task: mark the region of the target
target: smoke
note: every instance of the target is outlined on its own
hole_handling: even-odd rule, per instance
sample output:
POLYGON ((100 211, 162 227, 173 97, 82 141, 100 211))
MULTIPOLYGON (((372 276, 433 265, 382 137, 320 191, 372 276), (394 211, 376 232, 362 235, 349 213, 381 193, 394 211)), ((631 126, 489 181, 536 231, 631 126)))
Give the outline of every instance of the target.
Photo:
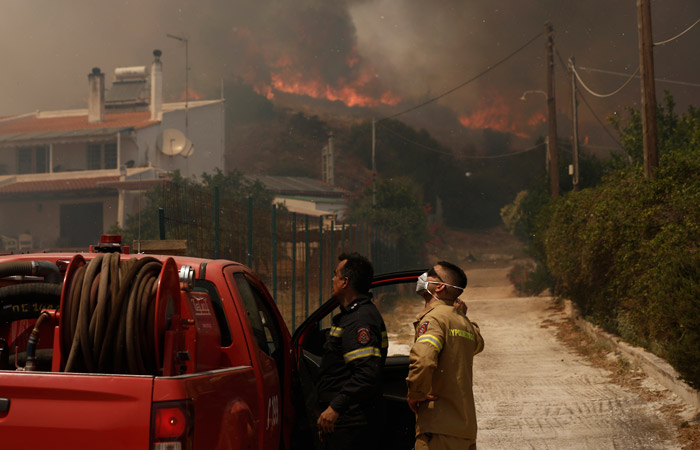
MULTIPOLYGON (((5 2, 1 17, 3 69, 0 73, 0 115, 17 114, 37 109, 85 107, 87 94, 86 76, 95 65, 110 75, 115 67, 150 64, 152 49, 163 49, 165 95, 172 99, 180 98, 184 90, 185 56, 183 45, 165 34, 185 35, 189 40, 190 86, 208 99, 218 97, 222 80, 241 80, 273 101, 283 93, 336 101, 350 107, 374 108, 379 115, 393 113, 440 94, 483 71, 544 30, 545 20, 553 22, 556 46, 563 61, 574 55, 578 66, 630 73, 638 66, 636 5, 634 1, 591 0, 584 2, 554 0, 520 1, 483 1, 443 0, 437 3, 415 0, 256 0, 155 0, 147 2, 96 0, 91 2, 35 0, 28 2, 5 2)), ((512 122, 502 127, 533 135, 542 122, 532 119, 544 113, 544 99, 532 96, 522 103, 519 99, 525 90, 545 89, 545 42, 543 36, 501 66, 454 93, 439 100, 439 107, 453 110, 455 118, 486 117, 479 111, 503 103, 512 114, 498 119, 512 122)), ((700 26, 679 40, 655 50, 657 77, 697 83, 700 66, 700 26)), ((695 0, 652 1, 654 36, 656 41, 678 34, 700 16, 700 4, 695 0)), ((587 97, 601 118, 639 100, 639 83, 633 82, 619 95, 605 101, 587 97)), ((620 85, 625 78, 593 72, 581 72, 590 88, 607 93, 620 85)), ((700 102, 700 88, 659 83, 657 89, 671 88, 681 109, 700 102)), ((568 74, 556 63, 558 109, 570 109, 568 74)), ((580 120, 592 127, 600 128, 586 109, 580 108, 580 120)), ((422 120, 428 108, 404 115, 401 120, 422 120)))

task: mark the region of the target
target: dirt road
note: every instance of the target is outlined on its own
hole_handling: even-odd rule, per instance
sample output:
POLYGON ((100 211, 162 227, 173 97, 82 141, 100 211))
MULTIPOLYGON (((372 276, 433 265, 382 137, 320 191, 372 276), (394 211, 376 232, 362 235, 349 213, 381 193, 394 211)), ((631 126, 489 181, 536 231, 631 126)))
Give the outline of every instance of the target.
MULTIPOLYGON (((573 352, 556 338, 557 328, 551 323, 563 320, 563 316, 554 308, 550 297, 519 298, 515 296, 506 277, 508 268, 513 262, 506 257, 480 258, 459 261, 456 253, 452 258, 468 270, 469 284, 466 295, 470 319, 479 323, 486 342, 485 351, 475 358, 475 394, 479 428, 478 449, 555 449, 559 450, 578 449, 604 450, 609 449, 680 449, 675 426, 658 411, 676 397, 665 395, 654 399, 646 398, 611 382, 608 371, 593 367, 587 360, 573 352)), ((647 378, 645 387, 654 390, 664 389, 647 378)))

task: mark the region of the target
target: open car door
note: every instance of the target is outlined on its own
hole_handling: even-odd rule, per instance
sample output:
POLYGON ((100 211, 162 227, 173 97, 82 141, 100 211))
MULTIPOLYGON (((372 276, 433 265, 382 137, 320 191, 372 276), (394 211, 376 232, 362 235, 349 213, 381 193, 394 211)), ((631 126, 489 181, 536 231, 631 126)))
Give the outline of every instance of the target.
MULTIPOLYGON (((407 390, 405 380, 408 372, 409 352, 413 343, 414 333, 413 322, 424 307, 424 300, 415 294, 415 285, 417 278, 425 269, 379 275, 374 278, 371 291, 376 305, 383 317, 387 330, 389 341, 388 355, 382 380, 382 385, 386 408, 386 431, 382 437, 382 448, 389 450, 412 450, 415 440, 415 416, 408 406, 406 399, 407 390)), ((318 380, 323 348, 331 323, 331 315, 338 312, 338 302, 332 299, 327 301, 311 314, 295 331, 292 338, 292 346, 296 353, 298 390, 295 388, 298 431, 297 429, 294 448, 318 448, 315 424, 320 413, 314 389, 318 380)))

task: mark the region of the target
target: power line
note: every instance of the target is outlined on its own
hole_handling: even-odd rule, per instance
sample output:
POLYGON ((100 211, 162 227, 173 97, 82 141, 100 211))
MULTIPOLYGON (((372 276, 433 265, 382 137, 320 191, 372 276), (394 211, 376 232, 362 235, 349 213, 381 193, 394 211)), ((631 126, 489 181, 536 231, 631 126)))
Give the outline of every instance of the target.
MULTIPOLYGON (((448 152, 425 145, 408 138, 396 132, 385 125, 382 125, 377 122, 380 127, 406 142, 414 145, 426 150, 436 153, 449 156, 455 156, 452 152, 448 152)), ((526 149, 499 155, 467 155, 461 154, 458 156, 469 159, 494 159, 513 156, 528 152, 538 148, 546 144, 541 143, 526 149)))
MULTIPOLYGON (((595 72, 619 76, 629 77, 630 75, 627 73, 618 72, 600 69, 591 68, 583 67, 578 67, 578 69, 587 71, 591 72, 595 72)), ((655 81, 660 82, 696 87, 700 87, 700 83, 695 83, 659 78, 655 78, 655 81)), ((635 78, 640 78, 642 76, 633 74, 632 76, 635 78)))
POLYGON ((698 20, 685 30, 677 35, 671 38, 657 43, 653 43, 653 46, 660 46, 671 42, 677 39, 685 34, 689 31, 699 23, 700 23, 700 19, 698 19, 698 20))
POLYGON ((613 96, 617 94, 629 84, 635 77, 639 71, 639 66, 635 71, 619 88, 609 93, 605 94, 601 94, 594 91, 589 88, 582 79, 578 73, 576 69, 575 65, 571 64, 571 69, 578 80, 584 89, 592 95, 599 98, 607 98, 613 96))
POLYGON ((387 126, 383 125, 378 121, 375 123, 385 130, 408 143, 415 145, 429 151, 440 154, 451 156, 453 156, 452 152, 448 152, 431 147, 412 140, 396 132, 387 126))
MULTIPOLYGON (((609 137, 624 151, 624 148, 617 138, 612 134, 608 128, 602 121, 594 111, 586 99, 583 95, 578 95, 577 98, 580 98, 584 103, 590 112, 609 137)), ((557 48, 554 49, 558 57, 558 60, 564 71, 569 71, 561 56, 557 48)))
POLYGON ((436 101, 441 98, 446 96, 467 85, 476 80, 497 67, 524 49, 528 46, 544 33, 540 32, 520 47, 493 65, 489 67, 472 78, 445 92, 424 102, 400 112, 383 118, 377 121, 378 122, 389 119, 392 119, 404 114, 411 112, 436 101))
POLYGON ((596 120, 615 143, 624 151, 624 147, 623 146, 604 124, 598 116, 594 111, 586 99, 583 95, 577 95, 584 103, 590 112, 596 120))
POLYGON ((514 156, 529 152, 533 150, 537 149, 547 144, 543 142, 544 143, 537 144, 533 146, 526 149, 508 153, 497 155, 460 155, 461 157, 469 159, 495 159, 514 156))

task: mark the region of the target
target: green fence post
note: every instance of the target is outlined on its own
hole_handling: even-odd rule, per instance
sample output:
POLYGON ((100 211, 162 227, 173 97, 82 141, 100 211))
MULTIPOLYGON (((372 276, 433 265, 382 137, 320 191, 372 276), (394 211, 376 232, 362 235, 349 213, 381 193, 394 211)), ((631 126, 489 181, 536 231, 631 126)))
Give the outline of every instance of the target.
MULTIPOLYGON (((334 238, 335 228, 334 219, 332 219, 330 226, 330 232, 329 255, 329 274, 332 274, 332 278, 335 274, 335 269, 334 265, 335 257, 334 238)), ((331 311, 330 318, 332 322, 333 316, 333 311, 331 311)))
POLYGON ((305 214, 305 316, 303 317, 307 318, 309 314, 309 256, 310 252, 309 233, 309 216, 305 214))
POLYGON ((323 216, 320 216, 319 219, 319 278, 319 306, 321 306, 323 302, 323 241, 323 216))
POLYGON ((341 227, 341 253, 345 252, 345 223, 343 223, 341 227))
POLYGON ((164 240, 166 239, 165 226, 165 221, 164 208, 159 208, 158 211, 159 220, 160 240, 164 240))
POLYGON ((219 260, 220 256, 220 192, 218 186, 214 188, 214 247, 214 258, 219 260))
POLYGON ((350 222, 348 232, 348 251, 351 252, 354 250, 353 240, 354 224, 350 222))
POLYGON ((292 282, 292 334, 295 330, 296 312, 296 259, 297 247, 296 242, 297 234, 296 215, 295 211, 292 215, 292 282))
POLYGON ((366 256, 364 252, 363 243, 363 221, 362 217, 358 217, 357 239, 356 244, 357 248, 357 252, 366 256))
POLYGON ((253 269, 253 234, 253 201, 252 197, 248 197, 248 247, 247 264, 249 268, 253 269))
POLYGON ((332 218, 330 225, 329 249, 329 263, 330 273, 334 273, 334 268, 333 266, 335 253, 334 250, 334 231, 335 233, 334 225, 334 221, 332 218))
POLYGON ((272 268, 272 278, 273 298, 276 303, 277 301, 277 208, 274 203, 272 206, 272 268))

